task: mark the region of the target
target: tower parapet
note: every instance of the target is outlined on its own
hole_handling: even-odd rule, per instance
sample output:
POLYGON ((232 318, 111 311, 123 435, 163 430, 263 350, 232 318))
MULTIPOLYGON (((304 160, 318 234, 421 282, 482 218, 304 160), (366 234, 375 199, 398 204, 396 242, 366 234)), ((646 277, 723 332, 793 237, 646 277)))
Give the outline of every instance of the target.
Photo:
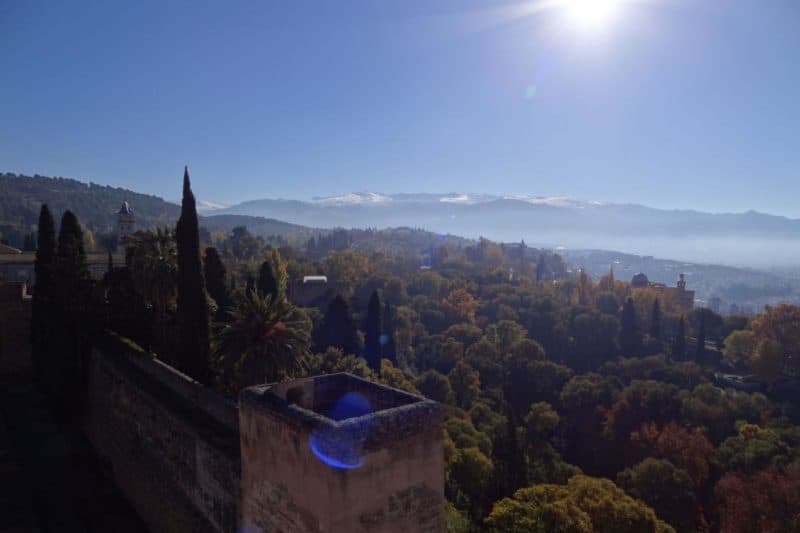
POLYGON ((438 532, 443 530, 444 478, 441 407, 436 402, 345 374, 332 374, 277 384, 252 387, 242 391, 239 404, 242 470, 241 497, 242 526, 248 531, 316 532, 335 531, 388 533, 398 531, 438 532))

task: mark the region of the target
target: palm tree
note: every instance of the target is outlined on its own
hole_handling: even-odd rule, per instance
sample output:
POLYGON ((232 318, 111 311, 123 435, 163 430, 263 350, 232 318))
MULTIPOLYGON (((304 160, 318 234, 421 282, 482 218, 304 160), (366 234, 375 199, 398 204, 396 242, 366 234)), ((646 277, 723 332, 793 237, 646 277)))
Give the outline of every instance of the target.
POLYGON ((178 273, 177 262, 177 250, 174 232, 167 228, 156 228, 156 231, 139 231, 127 237, 126 262, 137 290, 148 304, 152 306, 155 312, 157 322, 162 322, 166 314, 166 306, 175 299, 178 273))
POLYGON ((274 299, 269 295, 262 297, 255 291, 248 291, 237 310, 233 311, 231 322, 225 325, 213 339, 213 355, 225 381, 243 386, 255 383, 253 375, 258 369, 262 370, 267 383, 291 376, 302 370, 303 361, 309 353, 311 322, 304 312, 283 298, 274 299))

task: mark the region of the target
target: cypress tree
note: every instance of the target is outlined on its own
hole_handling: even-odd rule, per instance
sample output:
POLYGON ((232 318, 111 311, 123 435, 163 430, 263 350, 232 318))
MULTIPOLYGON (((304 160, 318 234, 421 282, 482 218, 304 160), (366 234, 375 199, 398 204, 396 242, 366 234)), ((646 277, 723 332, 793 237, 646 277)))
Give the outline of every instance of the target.
POLYGON ((379 371, 381 362, 381 328, 382 324, 381 315, 381 303, 377 291, 374 291, 371 296, 368 305, 364 331, 365 331, 365 357, 368 364, 373 370, 379 371))
POLYGON ((696 355, 695 360, 698 364, 703 364, 705 360, 705 343, 706 339, 705 324, 705 318, 706 314, 704 309, 700 309, 699 316, 699 325, 697 337, 696 355))
POLYGON ((285 265, 280 256, 279 250, 272 250, 269 257, 263 262, 259 270, 258 287, 259 294, 263 297, 270 296, 274 299, 283 299, 286 295, 287 275, 285 265))
POLYGON ((83 368, 82 361, 88 346, 90 325, 87 320, 87 307, 90 288, 90 279, 83 239, 83 233, 77 218, 71 211, 67 210, 62 217, 59 231, 55 265, 56 302, 53 307, 56 314, 56 320, 47 326, 57 330, 58 346, 56 351, 51 351, 47 373, 51 375, 49 390, 57 411, 61 414, 71 414, 78 405, 81 399, 82 372, 83 368))
POLYGON ((682 315, 678 324, 678 329, 672 345, 672 355, 673 359, 680 361, 684 360, 686 351, 685 328, 685 317, 682 315))
POLYGON ((629 356, 638 355, 639 351, 639 340, 636 321, 636 313, 633 300, 629 297, 623 306, 622 314, 620 324, 620 345, 623 356, 629 356))
POLYGON ((40 210, 38 225, 38 245, 34 267, 35 275, 35 283, 32 304, 31 331, 32 363, 35 376, 38 380, 42 380, 47 360, 49 343, 47 325, 52 322, 55 299, 55 284, 54 280, 55 272, 56 242, 54 221, 47 204, 43 204, 40 210))
POLYGON ((650 330, 650 335, 653 339, 660 340, 661 336, 661 313, 659 300, 656 298, 654 301, 652 310, 650 330))
POLYGON ((270 296, 274 299, 277 298, 278 292, 278 284, 272 264, 268 259, 262 262, 259 272, 257 288, 259 295, 263 297, 270 296))
POLYGON ((200 257, 199 228, 195 199, 191 188, 188 171, 186 166, 183 181, 183 192, 181 212, 176 229, 176 237, 178 252, 178 276, 177 317, 179 329, 178 365, 181 370, 203 384, 208 384, 210 380, 208 355, 209 347, 209 324, 206 303, 205 286, 200 257))
POLYGON ((539 282, 544 279, 545 271, 545 258, 544 254, 540 254, 539 259, 536 265, 536 281, 539 282))
POLYGON ((384 303, 383 322, 382 327, 385 337, 385 342, 382 349, 382 357, 388 359, 393 365, 397 365, 396 349, 394 339, 395 324, 393 310, 388 300, 384 303))
POLYGON ((527 484, 527 479, 524 453, 519 441, 513 410, 508 406, 505 411, 506 422, 504 431, 498 430, 493 441, 492 447, 494 462, 498 467, 495 473, 495 498, 509 497, 518 489, 527 484))
POLYGON ((208 247, 205 251, 204 266, 204 273, 207 291, 217 304, 218 309, 216 318, 223 321, 228 315, 228 309, 231 305, 230 293, 226 281, 227 273, 224 265, 216 248, 212 247, 208 247))
POLYGON ((340 348, 344 354, 358 354, 358 349, 357 328, 351 314, 349 306, 345 300, 341 295, 337 295, 330 303, 324 318, 321 334, 321 348, 334 347, 340 348))

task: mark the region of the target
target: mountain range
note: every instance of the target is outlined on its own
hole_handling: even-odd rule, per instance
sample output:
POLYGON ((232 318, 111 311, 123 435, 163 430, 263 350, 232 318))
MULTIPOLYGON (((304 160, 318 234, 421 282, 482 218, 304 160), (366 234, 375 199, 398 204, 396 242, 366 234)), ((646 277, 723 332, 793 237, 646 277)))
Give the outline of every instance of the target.
POLYGON ((296 224, 323 228, 340 227, 387 227, 406 226, 474 238, 480 236, 501 241, 525 241, 529 244, 548 247, 618 249, 633 253, 698 261, 754 266, 800 264, 800 220, 751 211, 740 213, 709 213, 690 210, 667 210, 632 204, 619 204, 562 197, 452 193, 444 194, 386 194, 368 192, 314 198, 307 200, 264 199, 247 201, 228 207, 205 210, 206 215, 229 214, 268 217, 296 224))

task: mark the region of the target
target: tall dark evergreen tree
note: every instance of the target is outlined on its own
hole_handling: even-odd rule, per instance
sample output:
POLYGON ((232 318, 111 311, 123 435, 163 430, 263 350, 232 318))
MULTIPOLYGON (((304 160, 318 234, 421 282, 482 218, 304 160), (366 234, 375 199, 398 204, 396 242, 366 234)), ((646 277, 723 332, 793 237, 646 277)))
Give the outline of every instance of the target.
POLYGON ((544 254, 540 254, 539 258, 536 264, 536 281, 538 282, 544 280, 545 272, 545 258, 544 254))
POLYGON ((686 351, 685 326, 685 317, 682 315, 679 321, 677 332, 673 340, 672 347, 672 359, 679 361, 683 361, 685 357, 686 351))
POLYGON ((526 466, 523 448, 520 443, 513 410, 509 407, 505 411, 506 421, 504 430, 498 430, 493 441, 493 461, 496 466, 495 477, 495 494, 493 500, 513 495, 515 491, 527 484, 526 466))
POLYGON ((83 370, 83 360, 89 345, 89 338, 91 325, 87 319, 88 304, 91 285, 83 239, 83 232, 77 218, 71 211, 67 210, 62 217, 59 231, 55 265, 55 303, 53 307, 56 320, 47 326, 57 331, 57 347, 52 347, 46 372, 51 375, 48 389, 57 412, 62 415, 68 415, 74 412, 82 398, 83 370))
POLYGON ((179 329, 178 366, 185 373, 204 384, 208 384, 210 380, 209 363, 209 323, 206 302, 205 285, 200 256, 199 229, 195 198, 192 192, 187 167, 184 174, 181 214, 176 227, 176 237, 178 252, 178 277, 177 316, 179 329))
POLYGON ((47 363, 50 331, 48 324, 53 322, 53 307, 55 303, 55 282, 56 238, 54 221, 47 204, 43 204, 41 208, 38 223, 38 247, 34 266, 35 276, 35 285, 32 303, 31 334, 32 362, 35 375, 39 381, 43 378, 42 372, 47 363))
POLYGON ((270 260, 266 260, 262 262, 259 272, 258 283, 258 292, 261 297, 271 296, 274 299, 278 297, 278 283, 273 266, 270 260))
POLYGON ((231 299, 227 281, 227 274, 226 269, 216 248, 214 247, 208 247, 205 251, 205 255, 203 264, 207 291, 217 304, 218 309, 216 317, 217 320, 224 320, 228 316, 228 312, 231 305, 231 299))
POLYGON ((395 324, 393 309, 388 300, 384 304, 383 320, 382 329, 385 336, 385 342, 382 347, 382 357, 389 360, 396 366, 397 362, 396 350, 394 338, 395 324))
POLYGON ((650 329, 650 335, 653 339, 660 340, 661 338, 661 316, 660 303, 657 297, 654 301, 652 311, 650 329))
POLYGON ((351 314, 349 306, 346 301, 341 295, 337 295, 330 303, 324 318, 320 334, 320 347, 323 352, 329 346, 340 348, 344 354, 358 354, 359 348, 356 325, 351 314))
POLYGON ((623 356, 634 356, 639 354, 640 338, 637 326, 637 322, 635 306, 632 298, 628 298, 623 306, 620 324, 620 346, 623 356))
POLYGON ((381 331, 382 327, 381 312, 381 303, 377 291, 373 291, 368 304, 364 330, 365 334, 365 341, 364 352, 367 363, 374 370, 379 371, 380 367, 382 354, 381 349, 381 331))
POLYGON ((706 351, 705 349, 706 337, 706 328, 705 324, 706 318, 706 314, 705 309, 701 309, 699 315, 699 323, 697 335, 697 340, 695 360, 698 364, 704 364, 706 351))

